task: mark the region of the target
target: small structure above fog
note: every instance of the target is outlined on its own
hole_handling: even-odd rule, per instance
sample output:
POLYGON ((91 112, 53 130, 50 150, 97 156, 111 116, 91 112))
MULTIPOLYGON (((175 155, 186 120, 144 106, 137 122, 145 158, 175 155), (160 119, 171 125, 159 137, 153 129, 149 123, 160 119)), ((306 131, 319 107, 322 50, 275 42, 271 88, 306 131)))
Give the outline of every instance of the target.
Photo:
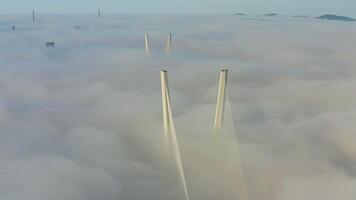
POLYGON ((55 42, 46 42, 46 47, 49 48, 54 48, 55 46, 55 42))
POLYGON ((334 20, 340 21, 344 21, 349 22, 356 21, 356 19, 350 18, 345 16, 341 16, 330 14, 325 14, 327 15, 323 15, 319 17, 316 18, 319 19, 334 20))

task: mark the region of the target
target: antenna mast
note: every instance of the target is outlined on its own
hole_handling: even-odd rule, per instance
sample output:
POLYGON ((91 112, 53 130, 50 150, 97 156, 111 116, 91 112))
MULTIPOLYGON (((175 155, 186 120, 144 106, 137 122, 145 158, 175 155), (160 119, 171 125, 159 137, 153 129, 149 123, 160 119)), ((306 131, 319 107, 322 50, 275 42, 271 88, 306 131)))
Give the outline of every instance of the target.
POLYGON ((32 12, 32 19, 34 23, 36 20, 35 11, 34 9, 32 12))

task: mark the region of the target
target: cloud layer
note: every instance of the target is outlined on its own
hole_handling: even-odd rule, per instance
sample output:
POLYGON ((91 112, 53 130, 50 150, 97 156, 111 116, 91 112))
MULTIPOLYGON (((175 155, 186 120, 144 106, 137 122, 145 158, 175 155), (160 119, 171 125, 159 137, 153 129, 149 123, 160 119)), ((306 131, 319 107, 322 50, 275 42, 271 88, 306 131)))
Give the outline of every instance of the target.
POLYGON ((353 23, 329 22, 312 19, 295 19, 282 17, 269 21, 259 17, 213 16, 112 15, 97 19, 90 16, 67 16, 41 15, 39 22, 33 23, 25 16, 2 16, 0 20, 0 65, 0 199, 9 200, 67 199, 72 200, 135 200, 144 199, 149 200, 184 199, 175 167, 164 149, 161 116, 161 106, 159 70, 168 69, 173 113, 176 118, 177 131, 188 178, 188 183, 193 199, 234 199, 244 191, 241 180, 245 180, 250 200, 333 200, 337 199, 352 200, 356 199, 356 125, 356 75, 355 40, 356 28, 353 23), (209 131, 215 103, 218 74, 221 68, 230 69, 228 86, 229 102, 225 118, 225 138, 221 144, 212 143, 209 131), (143 37, 144 32, 150 32, 152 57, 144 56, 143 37), (173 33, 173 54, 168 57, 164 55, 165 39, 169 32, 173 33), (45 49, 45 42, 56 41, 56 49, 45 49), (222 165, 212 166, 218 159, 222 165), (242 179, 239 165, 245 174, 242 179), (16 25, 16 31, 11 30, 12 25, 16 25))

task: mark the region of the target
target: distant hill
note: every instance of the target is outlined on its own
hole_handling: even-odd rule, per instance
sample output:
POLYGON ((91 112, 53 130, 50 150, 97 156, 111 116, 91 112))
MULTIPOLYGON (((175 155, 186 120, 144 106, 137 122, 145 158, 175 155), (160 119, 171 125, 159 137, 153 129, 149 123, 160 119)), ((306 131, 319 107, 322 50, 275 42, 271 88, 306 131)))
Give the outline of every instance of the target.
POLYGON ((242 16, 246 16, 246 14, 242 13, 237 13, 234 15, 242 16))
POLYGON ((323 15, 319 17, 316 18, 321 19, 332 20, 343 21, 349 22, 356 21, 356 19, 351 18, 343 16, 334 15, 330 14, 325 14, 327 15, 323 15))
POLYGON ((263 15, 265 16, 277 16, 279 14, 275 13, 270 13, 268 14, 263 15))

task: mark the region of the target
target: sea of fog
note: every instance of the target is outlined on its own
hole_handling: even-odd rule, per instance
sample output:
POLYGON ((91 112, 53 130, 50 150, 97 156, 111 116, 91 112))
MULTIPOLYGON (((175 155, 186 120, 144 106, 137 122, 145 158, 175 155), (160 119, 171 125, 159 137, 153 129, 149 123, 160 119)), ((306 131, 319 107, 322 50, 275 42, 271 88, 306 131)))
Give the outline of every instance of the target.
POLYGON ((356 23, 351 23, 282 16, 190 15, 104 15, 100 19, 93 15, 61 15, 39 14, 34 23, 30 15, 0 15, 0 200, 185 200, 175 164, 163 141, 162 107, 160 85, 160 69, 168 70, 171 104, 189 195, 192 200, 356 200, 356 23), (221 69, 229 69, 223 137, 216 138, 211 132, 216 99, 218 78, 221 69), (173 33, 172 54, 166 55, 164 51, 168 33, 173 33), (145 56, 144 35, 149 34, 151 56, 145 56), (55 48, 46 48, 46 42, 55 42, 55 48))

